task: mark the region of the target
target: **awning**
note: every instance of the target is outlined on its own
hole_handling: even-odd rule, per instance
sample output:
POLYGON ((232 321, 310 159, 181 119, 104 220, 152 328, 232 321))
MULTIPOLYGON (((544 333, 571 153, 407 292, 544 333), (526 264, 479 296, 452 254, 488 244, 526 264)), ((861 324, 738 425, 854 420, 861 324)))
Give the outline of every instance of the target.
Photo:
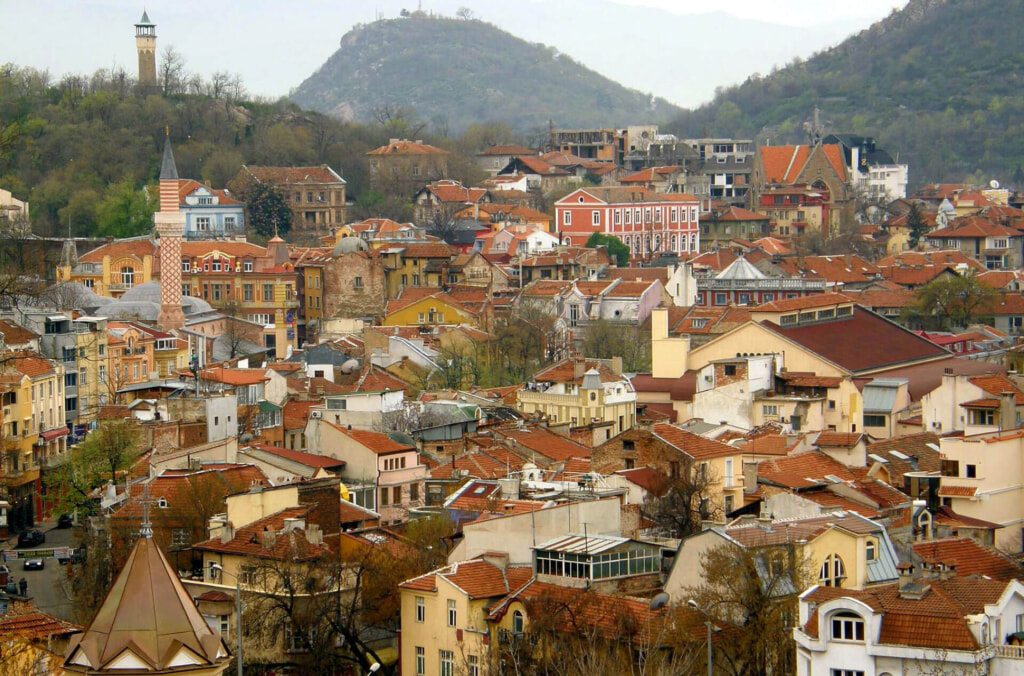
POLYGON ((54 429, 45 431, 40 434, 40 439, 47 442, 69 435, 69 429, 64 427, 54 429))

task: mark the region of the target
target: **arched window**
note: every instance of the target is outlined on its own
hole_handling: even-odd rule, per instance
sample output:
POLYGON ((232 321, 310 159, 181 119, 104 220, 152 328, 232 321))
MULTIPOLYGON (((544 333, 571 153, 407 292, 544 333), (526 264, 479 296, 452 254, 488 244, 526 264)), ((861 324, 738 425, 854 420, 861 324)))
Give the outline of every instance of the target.
POLYGON ((512 619, 512 629, 514 634, 522 634, 524 630, 524 616, 522 612, 518 610, 513 612, 512 619))
POLYGON ((831 637, 834 640, 851 641, 864 641, 864 620, 857 614, 850 612, 837 612, 831 616, 831 637))
POLYGON ((865 557, 867 561, 872 561, 876 559, 877 546, 874 540, 867 540, 865 548, 865 557))
POLYGON ((130 288, 134 285, 134 268, 130 266, 126 267, 122 268, 121 273, 122 284, 130 288))
POLYGON ((826 558, 821 567, 819 574, 819 583, 823 586, 829 586, 840 587, 846 576, 845 571, 845 567, 842 560, 838 554, 831 554, 826 558))

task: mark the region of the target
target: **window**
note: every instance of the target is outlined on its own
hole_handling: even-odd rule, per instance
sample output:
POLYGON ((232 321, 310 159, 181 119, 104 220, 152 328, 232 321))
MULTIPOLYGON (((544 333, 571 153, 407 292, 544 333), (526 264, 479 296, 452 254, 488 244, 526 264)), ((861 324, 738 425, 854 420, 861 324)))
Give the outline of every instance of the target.
POLYGON ((421 623, 425 622, 425 601, 424 597, 417 596, 415 599, 416 609, 416 622, 421 623))
POLYGON ((845 568, 841 558, 836 554, 832 554, 827 556, 821 567, 819 574, 819 583, 823 586, 829 586, 840 587, 845 577, 845 568))
POLYGON ((243 302, 252 302, 254 298, 254 285, 250 283, 245 283, 247 284, 243 284, 243 302))
POLYGON ((188 260, 182 260, 181 264, 181 268, 182 272, 190 272, 190 261, 188 260))
POLYGON ((212 271, 217 272, 221 272, 222 270, 222 262, 219 260, 214 260, 212 263, 212 271))
POLYGON ((456 600, 450 598, 447 602, 447 622, 449 627, 455 627, 457 623, 457 617, 456 600))
POLYGON ((468 676, 479 676, 479 663, 477 655, 469 655, 467 663, 468 665, 468 676))
POLYGON ((388 498, 389 500, 389 493, 387 488, 380 488, 380 502, 381 506, 387 506, 389 503, 388 498))
POLYGON ((274 297, 274 284, 265 283, 263 286, 263 302, 272 302, 274 297))
POLYGON ((440 661, 440 676, 454 676, 454 655, 453 651, 441 650, 439 651, 440 661))
POLYGON ((358 276, 354 278, 354 287, 357 289, 362 289, 363 287, 363 281, 362 277, 358 276))
POLYGON ((121 271, 122 284, 129 288, 133 286, 134 278, 134 269, 131 267, 124 267, 121 271))
POLYGON ((211 220, 210 217, 204 217, 196 217, 196 229, 199 231, 210 231, 210 224, 211 220))
POLYGON ((723 371, 725 376, 736 376, 736 364, 727 364, 723 366, 723 371))
POLYGON ((864 427, 886 427, 887 421, 887 416, 883 415, 874 415, 864 414, 864 427))
POLYGON ((600 226, 600 211, 594 210, 592 213, 592 226, 600 226))
POLYGON ((871 561, 875 560, 877 551, 877 546, 874 540, 867 540, 865 547, 865 557, 867 561, 871 561))
POLYGON ((401 490, 401 486, 394 486, 392 489, 392 502, 395 506, 402 502, 401 490))
POLYGON ((830 669, 830 676, 864 676, 864 671, 857 670, 843 669, 830 669))
POLYGON ((305 652, 307 649, 300 632, 296 631, 293 625, 290 622, 285 624, 284 631, 285 648, 287 652, 305 652))
POLYGON ((995 424, 995 411, 991 410, 977 409, 972 409, 969 411, 970 425, 991 426, 995 424))
POLYGON ((514 634, 519 635, 523 634, 524 630, 524 615, 521 611, 517 610, 513 612, 512 621, 512 630, 514 634))
POLYGON ((563 212, 563 225, 571 225, 571 212, 567 210, 563 212))
MULTIPOLYGON (((419 500, 419 483, 414 483, 409 485, 409 496, 410 502, 415 502, 419 500)), ((403 465, 404 463, 404 457, 403 459, 403 465)))
POLYGON ((246 272, 252 272, 253 270, 253 265, 252 261, 244 261, 243 266, 243 271, 246 272))
POLYGON ((727 293, 716 292, 714 296, 714 305, 727 305, 727 293))
POLYGON ((424 676, 425 672, 425 648, 420 646, 415 646, 415 676, 424 676))
POLYGON ((762 412, 765 417, 773 416, 778 416, 778 405, 770 405, 766 404, 762 406, 762 412))
POLYGON ((831 623, 831 637, 833 640, 856 641, 864 641, 864 622, 862 618, 854 613, 846 612, 839 612, 832 616, 831 623))
POLYGON ((965 474, 966 478, 977 478, 977 469, 975 464, 965 464, 965 474))

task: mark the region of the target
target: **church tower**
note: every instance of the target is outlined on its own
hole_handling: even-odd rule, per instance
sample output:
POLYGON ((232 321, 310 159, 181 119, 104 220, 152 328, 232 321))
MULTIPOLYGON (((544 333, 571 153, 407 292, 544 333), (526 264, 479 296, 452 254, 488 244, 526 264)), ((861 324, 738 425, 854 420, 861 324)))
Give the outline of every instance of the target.
POLYGON ((156 60, 156 40, 155 25, 150 20, 145 10, 140 20, 135 26, 136 32, 136 43, 138 55, 138 82, 141 87, 154 89, 157 85, 156 60))
POLYGON ((165 140, 159 183, 159 211, 154 214, 154 224, 159 237, 158 241, 160 265, 161 310, 156 324, 161 331, 168 332, 185 326, 185 318, 182 307, 181 268, 181 243, 185 228, 185 215, 180 212, 178 175, 168 134, 165 140))

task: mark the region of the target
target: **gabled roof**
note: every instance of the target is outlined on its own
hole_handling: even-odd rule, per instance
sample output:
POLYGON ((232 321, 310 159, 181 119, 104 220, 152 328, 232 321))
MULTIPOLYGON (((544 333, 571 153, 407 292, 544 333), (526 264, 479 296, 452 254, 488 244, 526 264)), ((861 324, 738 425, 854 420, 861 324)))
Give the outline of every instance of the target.
POLYGON ((681 451, 695 460, 704 460, 719 457, 725 457, 741 455, 742 451, 734 447, 716 440, 701 436, 685 430, 673 424, 655 424, 653 430, 656 437, 681 451))
POLYGON ((858 478, 846 465, 819 451, 812 451, 764 461, 757 465, 758 481, 797 490, 823 486, 831 483, 825 476, 833 476, 842 481, 853 481, 858 478))
POLYGON ((568 460, 574 458, 584 458, 590 456, 590 449, 574 442, 547 429, 539 426, 527 426, 522 429, 515 427, 495 428, 493 431, 496 436, 501 436, 511 440, 531 452, 556 462, 568 460))
POLYGON ((827 256, 803 256, 783 258, 776 263, 785 273, 791 276, 805 276, 824 279, 830 282, 841 282, 845 284, 870 282, 882 273, 879 268, 859 256, 853 255, 827 256))
POLYGON ((22 327, 10 320, 4 319, 0 319, 0 336, 4 345, 9 347, 23 345, 37 339, 39 336, 33 332, 22 327))
MULTIPOLYGON (((793 184, 797 182, 815 149, 807 145, 798 145, 794 146, 759 146, 757 150, 762 160, 765 182, 769 184, 793 184)), ((841 145, 820 145, 820 152, 824 153, 828 162, 841 180, 846 182, 847 178, 844 154, 841 145)))
POLYGON ((1015 383, 1006 376, 1002 374, 989 374, 970 377, 968 381, 988 394, 998 399, 1005 393, 1013 393, 1015 404, 1020 405, 1024 405, 1024 392, 1018 389, 1015 383))
POLYGON ((519 565, 502 568, 482 559, 476 559, 452 564, 400 584, 398 588, 422 591, 434 591, 438 579, 448 582, 464 593, 470 600, 503 596, 521 587, 532 578, 532 567, 519 565))
POLYGON ((1024 568, 1008 557, 994 549, 983 545, 969 538, 952 538, 915 542, 913 546, 914 554, 929 566, 944 566, 954 570, 958 576, 978 575, 997 580, 1008 581, 1016 579, 1024 580, 1024 568))
POLYGON ((345 184, 345 180, 326 164, 315 166, 291 167, 278 167, 243 165, 243 170, 247 172, 260 182, 266 182, 281 185, 296 185, 312 183, 330 183, 345 184))
POLYGON ((313 560, 327 553, 326 546, 310 544, 304 531, 300 529, 284 533, 285 519, 304 519, 310 512, 311 506, 290 507, 236 529, 232 540, 223 543, 219 536, 194 545, 195 550, 208 551, 267 559, 302 561, 313 560), (264 532, 272 532, 276 535, 272 544, 264 541, 264 532))
POLYGON ((385 145, 368 152, 367 155, 375 156, 386 155, 449 155, 447 151, 425 143, 394 139, 385 145))
POLYGON ((82 664, 82 659, 95 670, 101 671, 124 652, 129 651, 152 671, 169 669, 183 649, 199 664, 210 665, 219 664, 228 659, 228 652, 220 636, 212 631, 153 539, 144 537, 139 539, 131 551, 124 566, 85 633, 73 639, 68 649, 64 665, 82 664))
POLYGON ((958 218, 945 228, 932 231, 925 236, 930 239, 950 239, 996 237, 1021 237, 1021 232, 991 221, 981 216, 969 216, 958 218))
POLYGON ((126 256, 133 256, 141 261, 147 256, 155 256, 157 249, 156 242, 147 235, 139 237, 116 240, 102 245, 78 257, 80 263, 101 263, 107 255, 113 261, 126 256))
POLYGON ((254 385, 266 382, 270 379, 266 374, 266 370, 262 369, 246 369, 219 367, 214 367, 200 372, 199 376, 201 379, 233 386, 243 386, 254 385))
POLYGON ((656 181, 666 180, 671 174, 682 170, 682 167, 676 166, 664 166, 660 167, 651 167, 629 175, 619 179, 619 183, 629 184, 636 183, 648 183, 656 181))
POLYGON ((335 469, 342 468, 346 465, 345 461, 322 455, 309 453, 261 443, 252 444, 253 448, 275 457, 311 468, 335 469))
POLYGON ((349 429, 322 419, 322 422, 353 440, 377 455, 383 455, 400 452, 415 451, 415 447, 394 441, 384 434, 367 430, 349 429))

